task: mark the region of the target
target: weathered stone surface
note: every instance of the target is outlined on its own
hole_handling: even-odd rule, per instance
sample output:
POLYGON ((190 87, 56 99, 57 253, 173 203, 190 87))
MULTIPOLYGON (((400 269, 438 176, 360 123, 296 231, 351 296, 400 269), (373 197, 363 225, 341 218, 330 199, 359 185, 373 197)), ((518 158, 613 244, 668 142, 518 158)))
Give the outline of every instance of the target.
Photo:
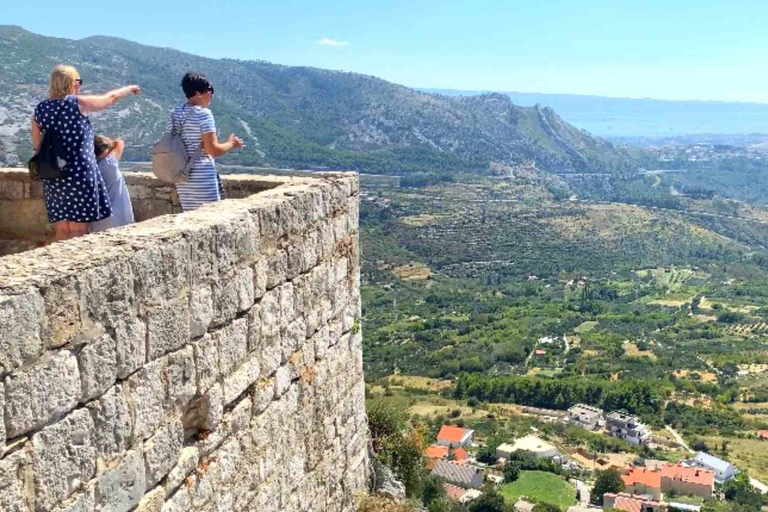
POLYGON ((253 278, 254 298, 258 299, 262 297, 266 291, 269 278, 269 263, 266 258, 262 258, 253 265, 253 278))
POLYGON ((261 360, 260 365, 262 377, 271 377, 281 364, 283 357, 283 350, 280 335, 275 335, 270 337, 264 336, 260 346, 257 350, 261 360))
POLYGON ((129 378, 127 382, 127 393, 128 401, 134 420, 133 438, 138 441, 148 438, 161 426, 164 414, 165 392, 165 386, 163 380, 163 367, 159 360, 148 364, 129 378))
POLYGON ((262 337, 262 323, 261 302, 255 304, 248 314, 248 351, 251 352, 256 350, 260 346, 262 337))
POLYGON ((297 314, 294 302, 294 293, 293 284, 289 282, 282 284, 278 289, 280 309, 280 323, 282 326, 286 326, 296 318, 297 314))
POLYGON ((258 354, 250 354, 246 360, 230 375, 224 379, 224 404, 225 406, 232 402, 237 398, 252 384, 258 379, 260 372, 260 358, 258 354))
POLYGON ((146 479, 147 487, 152 487, 159 483, 161 479, 165 477, 177 463, 183 443, 184 429, 180 421, 174 421, 160 429, 152 438, 144 442, 144 457, 146 465, 146 479))
POLYGON ((43 297, 36 291, 30 290, 25 293, 18 295, 0 295, 0 376, 16 368, 38 356, 44 348, 41 336, 45 318, 44 313, 43 297))
POLYGON ((185 345, 190 339, 190 325, 189 302, 185 297, 178 300, 174 300, 150 310, 147 315, 148 321, 147 355, 149 362, 185 345))
POLYGON ((246 318, 240 318, 221 329, 212 333, 213 341, 218 344, 220 357, 219 365, 222 375, 227 376, 244 361, 248 352, 248 327, 246 318))
POLYGON ((19 370, 6 379, 5 423, 8 437, 14 437, 38 428, 75 407, 80 397, 81 387, 77 359, 70 351, 59 351, 47 355, 29 367, 19 370))
POLYGON ((0 510, 11 512, 29 512, 33 510, 33 497, 31 463, 31 457, 29 451, 23 450, 11 454, 0 461, 0 510))
POLYGON ((105 472, 99 476, 96 488, 96 502, 95 511, 100 512, 127 512, 137 505, 143 496, 146 488, 144 469, 144 463, 140 451, 134 450, 126 454, 122 462, 116 467, 105 472))
POLYGON ((166 497, 170 497, 182 484, 187 476, 197 467, 199 459, 198 449, 195 447, 188 447, 181 450, 176 466, 172 469, 168 476, 165 487, 166 489, 166 497))
POLYGON ((85 272, 80 282, 83 304, 82 315, 85 329, 90 332, 95 328, 102 328, 113 329, 131 308, 130 305, 133 298, 133 274, 129 263, 123 259, 113 259, 101 265, 93 267, 85 272))
POLYGON ((144 495, 144 496, 140 501, 136 510, 136 512, 160 512, 165 503, 166 491, 164 487, 158 486, 157 488, 153 489, 144 495))
POLYGON ((131 439, 131 419, 128 404, 123 393, 123 388, 119 384, 106 392, 101 398, 87 405, 95 426, 94 445, 99 455, 110 458, 128 449, 131 439))
POLYGON ((241 215, 235 220, 217 225, 215 229, 216 237, 216 252, 219 272, 226 272, 241 261, 251 261, 257 257, 260 251, 260 237, 259 222, 256 215, 241 215))
POLYGON ((280 320, 280 294, 279 290, 271 290, 266 293, 260 301, 262 333, 262 337, 272 337, 279 334, 280 320))
POLYGON ((211 287, 209 286, 194 288, 190 295, 190 337, 195 338, 205 335, 214 317, 213 298, 211 287))
POLYGON ((288 263, 287 253, 283 250, 278 250, 267 259, 268 267, 266 288, 270 290, 284 282, 285 282, 287 274, 287 261, 288 263))
POLYGON ((192 403, 185 413, 182 419, 185 429, 191 430, 206 431, 214 430, 223 416, 224 405, 224 397, 223 386, 217 382, 215 385, 211 386, 203 396, 192 403))
POLYGON ((56 509, 56 512, 93 512, 95 505, 95 491, 93 487, 88 487, 84 492, 74 495, 60 504, 56 509))
POLYGON ((137 299, 147 302, 153 302, 168 297, 175 297, 189 285, 189 268, 190 250, 186 240, 180 238, 173 241, 150 247, 139 253, 134 253, 132 260, 132 268, 135 279, 135 287, 137 299))
POLYGON ((81 401, 86 402, 101 395, 109 389, 117 380, 117 366, 115 341, 110 336, 105 334, 98 340, 85 346, 78 356, 78 364, 80 372, 81 388, 81 401))
POLYGON ((275 378, 260 378, 254 385, 252 402, 253 400, 253 411, 254 415, 258 415, 265 411, 269 404, 275 397, 275 378))
POLYGON ((283 345, 283 361, 287 361, 291 356, 303 346, 306 340, 306 325, 304 322, 303 318, 299 318, 288 325, 287 329, 282 341, 283 345))
POLYGON ((117 374, 118 378, 125 379, 144 365, 146 361, 147 331, 146 325, 138 319, 133 317, 126 317, 118 321, 115 331, 117 374))
POLYGON ((277 369, 275 376, 275 399, 278 399, 287 392, 290 387, 291 383, 291 371, 290 367, 286 365, 281 367, 277 369))
POLYGON ((51 509, 58 502, 68 497, 95 474, 96 451, 93 444, 94 425, 90 415, 86 410, 80 409, 73 412, 61 421, 45 428, 33 436, 32 443, 34 449, 33 460, 35 491, 35 505, 38 510, 51 509))
POLYGON ((210 226, 199 225, 185 232, 185 237, 188 241, 190 252, 189 268, 190 270, 190 283, 194 284, 211 281, 218 275, 218 268, 216 256, 216 235, 214 231, 210 226))
POLYGON ((198 394, 203 394, 217 381, 221 373, 219 367, 219 339, 206 334, 203 338, 193 344, 197 376, 198 394))
POLYGON ((250 267, 245 269, 234 271, 233 275, 227 278, 222 278, 218 283, 214 284, 213 291, 213 295, 214 315, 212 324, 217 326, 222 325, 232 320, 237 314, 250 308, 254 303, 253 276, 253 271, 250 267))
POLYGON ((190 494, 185 487, 182 487, 165 502, 160 512, 186 512, 191 510, 192 504, 190 494))
POLYGON ((80 310, 81 301, 80 288, 76 278, 68 278, 57 281, 42 291, 45 307, 46 324, 43 329, 43 337, 48 348, 57 348, 69 343, 82 332, 81 308, 80 310))
MULTIPOLYGON (((6 430, 4 418, 0 419, 0 446, 4 447, 6 440, 6 430)), ((0 380, 0 409, 4 416, 5 408, 5 388, 4 383, 0 380)))
POLYGON ((168 355, 164 360, 163 373, 163 381, 166 391, 166 410, 172 409, 174 405, 179 409, 184 409, 190 402, 196 393, 197 388, 196 379, 196 371, 193 346, 189 345, 183 349, 168 355))

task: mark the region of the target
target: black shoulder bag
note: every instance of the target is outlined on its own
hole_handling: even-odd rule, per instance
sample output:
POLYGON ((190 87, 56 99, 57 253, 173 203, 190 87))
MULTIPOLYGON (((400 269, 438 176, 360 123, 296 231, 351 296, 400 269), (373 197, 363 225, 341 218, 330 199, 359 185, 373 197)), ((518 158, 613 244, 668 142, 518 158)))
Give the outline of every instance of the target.
POLYGON ((59 145, 58 137, 55 130, 50 129, 43 133, 42 142, 38 151, 28 162, 28 167, 31 179, 36 180, 52 180, 66 178, 68 174, 67 162, 59 157, 59 145))

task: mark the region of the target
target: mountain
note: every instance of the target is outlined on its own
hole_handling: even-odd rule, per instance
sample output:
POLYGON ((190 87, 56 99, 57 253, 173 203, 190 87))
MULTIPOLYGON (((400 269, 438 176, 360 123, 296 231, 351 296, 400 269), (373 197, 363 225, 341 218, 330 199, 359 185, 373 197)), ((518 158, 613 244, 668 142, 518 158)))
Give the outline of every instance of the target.
POLYGON ((304 67, 290 67, 263 62, 205 58, 170 49, 146 46, 120 39, 99 36, 76 40, 40 36, 14 26, 0 26, 0 84, 5 92, 0 101, 0 136, 5 148, 0 157, 12 161, 11 153, 23 160, 29 156, 29 120, 35 104, 46 96, 49 72, 58 63, 76 65, 85 81, 84 92, 100 92, 121 84, 136 83, 142 86, 142 96, 124 101, 107 112, 92 116, 96 131, 125 138, 129 160, 148 160, 151 143, 162 134, 170 107, 183 100, 178 82, 189 69, 207 74, 215 82, 216 94, 212 107, 221 137, 235 131, 246 140, 247 148, 221 159, 223 163, 269 166, 350 168, 373 173, 387 173, 487 171, 491 162, 518 164, 534 162, 539 169, 557 173, 613 171, 632 166, 626 154, 609 143, 567 124, 551 108, 515 106, 506 95, 494 94, 466 97, 452 97, 420 92, 370 76, 304 67))
MULTIPOLYGON (((533 106, 538 104, 555 109, 567 122, 599 136, 622 142, 624 137, 675 137, 683 135, 716 134, 741 134, 768 133, 768 104, 712 101, 673 101, 650 99, 617 98, 582 95, 528 93, 522 92, 501 92, 516 104, 522 106, 533 106)), ((488 93, 488 91, 466 91, 446 89, 419 89, 425 92, 441 94, 451 97, 473 96, 488 93)))

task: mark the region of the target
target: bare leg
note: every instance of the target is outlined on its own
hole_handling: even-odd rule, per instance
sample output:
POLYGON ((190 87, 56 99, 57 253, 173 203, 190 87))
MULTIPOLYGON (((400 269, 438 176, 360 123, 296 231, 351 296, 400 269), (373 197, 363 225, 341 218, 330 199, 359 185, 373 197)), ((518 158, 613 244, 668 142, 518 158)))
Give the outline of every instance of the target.
POLYGON ((83 236, 89 233, 90 229, 90 224, 88 223, 69 222, 69 230, 70 238, 74 238, 78 237, 83 236))
POLYGON ((59 221, 54 224, 54 240, 59 241, 67 240, 69 237, 68 221, 59 221))

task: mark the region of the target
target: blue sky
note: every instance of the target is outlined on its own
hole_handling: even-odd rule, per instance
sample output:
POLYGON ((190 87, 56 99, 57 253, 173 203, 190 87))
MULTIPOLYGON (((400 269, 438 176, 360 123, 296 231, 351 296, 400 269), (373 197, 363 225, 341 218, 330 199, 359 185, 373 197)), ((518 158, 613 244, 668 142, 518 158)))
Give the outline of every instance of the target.
POLYGON ((373 3, 345 0, 330 3, 313 0, 264 1, 251 3, 188 0, 65 3, 50 0, 4 3, 0 24, 16 24, 43 35, 76 38, 99 34, 122 37, 146 44, 171 47, 204 56, 263 60, 290 65, 304 65, 364 73, 413 87, 585 94, 609 96, 768 102, 768 3, 763 0, 632 0, 558 0, 428 2, 396 0, 373 3))

